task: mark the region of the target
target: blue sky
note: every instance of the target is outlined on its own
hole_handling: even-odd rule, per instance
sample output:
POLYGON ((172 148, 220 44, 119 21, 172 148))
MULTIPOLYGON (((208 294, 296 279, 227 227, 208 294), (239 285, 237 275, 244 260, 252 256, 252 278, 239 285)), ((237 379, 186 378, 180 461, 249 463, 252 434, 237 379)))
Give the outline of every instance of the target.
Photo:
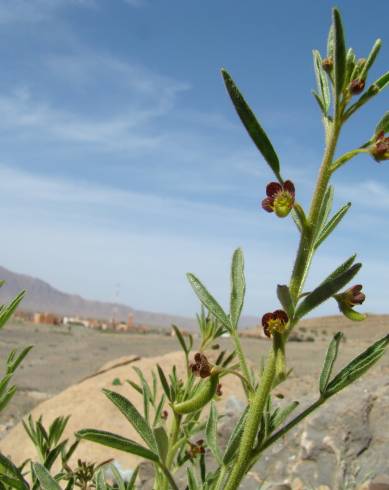
MULTIPOLYGON (((302 0, 294 2, 223 1, 199 2, 136 0, 0 0, 0 188, 2 199, 1 263, 12 270, 40 277, 60 289, 95 299, 121 301, 138 309, 192 315, 199 309, 184 273, 195 272, 224 305, 228 301, 229 261, 236 246, 244 247, 248 287, 245 314, 258 315, 276 308, 275 285, 288 281, 297 244, 297 233, 290 219, 281 220, 260 210, 259 203, 272 176, 236 117, 219 76, 222 65, 229 70, 269 134, 279 154, 285 176, 296 183, 298 200, 307 206, 323 148, 323 134, 318 111, 310 92, 314 85, 311 57, 313 47, 324 51, 330 19, 331 2, 302 0)), ((360 276, 368 296, 364 309, 371 312, 389 312, 388 214, 389 206, 389 167, 362 156, 337 173, 335 203, 354 202, 350 212, 331 240, 320 248, 308 285, 313 285, 355 251, 365 264, 360 276)), ((338 1, 343 14, 348 40, 359 56, 366 56, 376 38, 382 36, 384 45, 369 81, 388 69, 389 38, 387 34, 389 2, 338 1)), ((389 104, 389 90, 364 109, 346 126, 338 153, 354 148, 367 140, 389 104)), ((327 303, 316 314, 336 313, 336 304, 327 303)))

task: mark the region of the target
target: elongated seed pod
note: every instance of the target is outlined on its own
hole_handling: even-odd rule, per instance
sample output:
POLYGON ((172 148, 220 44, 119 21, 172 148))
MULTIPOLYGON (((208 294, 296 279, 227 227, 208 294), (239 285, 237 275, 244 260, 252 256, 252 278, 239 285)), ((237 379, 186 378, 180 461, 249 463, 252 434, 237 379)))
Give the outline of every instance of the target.
POLYGON ((200 409, 204 406, 211 401, 216 392, 219 381, 219 377, 218 373, 214 373, 203 382, 197 391, 192 398, 178 403, 173 404, 173 409, 176 413, 181 415, 191 413, 196 411, 200 409))

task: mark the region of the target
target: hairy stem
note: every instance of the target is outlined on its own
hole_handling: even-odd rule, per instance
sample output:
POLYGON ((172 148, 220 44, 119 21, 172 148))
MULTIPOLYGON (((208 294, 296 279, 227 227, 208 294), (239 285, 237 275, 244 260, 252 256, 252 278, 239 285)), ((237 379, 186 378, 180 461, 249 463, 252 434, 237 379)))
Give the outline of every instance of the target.
POLYGON ((227 468, 225 465, 223 465, 220 470, 219 475, 213 490, 222 490, 225 477, 226 476, 227 468))
POLYGON ((295 263, 290 282, 290 290, 293 301, 296 303, 305 281, 314 253, 314 249, 315 229, 317 225, 318 218, 325 192, 332 174, 331 166, 337 143, 341 124, 335 120, 328 131, 327 143, 312 199, 309 213, 307 219, 307 225, 305 230, 303 230, 295 263))
MULTIPOLYGON (((326 139, 326 146, 324 154, 305 227, 302 231, 300 242, 290 282, 290 290, 293 301, 296 303, 303 287, 314 253, 314 243, 320 210, 327 187, 332 174, 331 167, 341 127, 339 113, 332 125, 328 127, 328 133, 326 139)), ((243 432, 238 455, 224 490, 236 490, 245 474, 249 465, 256 436, 267 398, 270 393, 276 374, 277 348, 273 345, 259 385, 251 401, 246 424, 243 432)), ((303 417, 293 419, 296 425, 303 417)), ((304 416, 308 415, 303 412, 304 416)))
POLYGON ((276 355, 273 349, 270 353, 258 387, 251 401, 245 426, 240 443, 238 456, 230 474, 224 490, 234 490, 238 488, 239 484, 244 476, 248 465, 260 422, 266 403, 268 397, 271 390, 276 371, 276 355))
MULTIPOLYGON (((240 365, 243 375, 246 379, 251 389, 251 380, 251 375, 247 363, 245 355, 244 355, 238 332, 234 331, 232 334, 233 341, 234 343, 235 349, 237 353, 240 365)), ((242 382, 244 390, 246 394, 247 398, 249 398, 249 391, 245 383, 242 382)))
POLYGON ((168 490, 169 485, 173 488, 177 488, 172 486, 170 470, 172 466, 176 452, 179 446, 177 444, 176 445, 180 430, 181 416, 177 414, 174 414, 169 440, 169 447, 168 452, 166 457, 166 461, 165 465, 160 465, 165 477, 162 486, 162 490, 168 490))

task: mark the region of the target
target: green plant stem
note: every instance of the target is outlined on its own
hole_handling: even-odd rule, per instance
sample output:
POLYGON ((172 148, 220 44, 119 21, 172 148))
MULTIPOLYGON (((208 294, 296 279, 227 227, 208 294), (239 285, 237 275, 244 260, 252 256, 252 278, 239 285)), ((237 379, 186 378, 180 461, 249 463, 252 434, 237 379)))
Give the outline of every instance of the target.
POLYGON ((323 404, 328 398, 320 398, 294 418, 287 424, 279 430, 266 440, 254 454, 252 459, 250 463, 250 468, 254 465, 263 451, 273 444, 282 437, 293 428, 301 421, 308 416, 323 404))
POLYGON ((224 465, 223 465, 220 470, 218 477, 218 478, 214 487, 213 490, 221 490, 227 471, 227 467, 224 465))
POLYGON ((326 139, 327 143, 312 200, 309 213, 307 219, 307 224, 305 228, 302 232, 298 251, 290 282, 290 290, 293 301, 296 303, 304 284, 314 253, 314 249, 315 229, 325 192, 332 174, 331 166, 337 143, 341 126, 338 120, 335 120, 329 129, 329 134, 326 139))
MULTIPOLYGON (((244 377, 247 381, 251 389, 252 388, 251 375, 247 363, 245 355, 244 355, 238 332, 235 330, 232 334, 233 341, 234 343, 235 349, 237 353, 241 369, 244 377)), ((247 398, 249 398, 249 391, 245 383, 242 383, 244 390, 246 394, 247 398)))
POLYGON ((251 390, 251 386, 249 380, 248 380, 240 373, 239 372, 232 369, 230 369, 222 368, 220 372, 221 372, 220 378, 225 375, 230 374, 237 376, 241 380, 243 385, 250 391, 251 390))
POLYGON ((238 456, 223 490, 236 490, 245 474, 250 460, 250 456, 253 448, 259 426, 266 403, 273 384, 276 371, 276 353, 272 350, 270 353, 262 375, 260 381, 259 385, 252 398, 240 444, 238 456))
POLYGON ((165 475, 165 479, 163 483, 162 490, 167 490, 169 483, 172 488, 177 488, 172 486, 170 470, 173 463, 176 452, 178 448, 177 444, 177 440, 179 435, 181 419, 181 415, 174 414, 171 431, 169 439, 169 447, 168 452, 166 457, 166 461, 165 465, 160 465, 161 468, 165 475))
POLYGON ((346 153, 336 160, 331 166, 331 173, 332 173, 344 165, 350 160, 356 156, 362 153, 368 153, 368 149, 364 148, 360 148, 356 149, 346 153))
MULTIPOLYGON (((335 120, 328 129, 328 135, 326 139, 326 146, 311 204, 306 224, 302 231, 299 247, 290 282, 290 291, 293 300, 296 304, 305 281, 314 253, 314 243, 319 214, 325 193, 332 174, 331 167, 340 131, 340 110, 338 110, 335 120)), ((225 490, 236 490, 247 470, 252 452, 256 436, 265 405, 273 384, 276 373, 276 366, 277 354, 275 345, 270 353, 268 360, 262 375, 260 383, 251 401, 246 424, 242 436, 237 459, 229 476, 225 490)), ((294 420, 294 425, 318 406, 314 405, 308 413, 304 412, 294 420)))
POLYGON ((168 469, 162 464, 159 465, 166 478, 167 483, 168 483, 173 490, 179 490, 179 489, 173 477, 168 469))

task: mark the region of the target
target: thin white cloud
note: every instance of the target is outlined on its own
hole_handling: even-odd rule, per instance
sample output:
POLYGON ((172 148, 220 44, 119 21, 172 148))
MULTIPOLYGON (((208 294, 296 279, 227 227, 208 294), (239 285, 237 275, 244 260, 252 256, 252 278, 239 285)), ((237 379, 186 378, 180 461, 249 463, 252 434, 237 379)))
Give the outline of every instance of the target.
MULTIPOLYGON (((171 111, 180 92, 187 90, 189 86, 154 73, 140 66, 126 63, 109 56, 89 53, 75 56, 64 56, 48 59, 47 66, 55 77, 70 81, 69 86, 76 90, 90 92, 97 80, 108 87, 112 96, 105 94, 106 105, 115 104, 116 109, 111 109, 100 104, 102 113, 90 115, 76 109, 65 109, 66 101, 62 100, 60 105, 41 98, 25 86, 13 88, 13 92, 0 96, 0 110, 2 115, 0 127, 8 129, 21 129, 23 137, 31 136, 35 140, 38 133, 47 138, 97 145, 108 150, 130 151, 143 148, 150 150, 161 143, 162 134, 155 135, 143 127, 171 111), (114 96, 120 100, 113 100, 114 96)), ((72 93, 70 87, 68 105, 72 104, 72 93)))

